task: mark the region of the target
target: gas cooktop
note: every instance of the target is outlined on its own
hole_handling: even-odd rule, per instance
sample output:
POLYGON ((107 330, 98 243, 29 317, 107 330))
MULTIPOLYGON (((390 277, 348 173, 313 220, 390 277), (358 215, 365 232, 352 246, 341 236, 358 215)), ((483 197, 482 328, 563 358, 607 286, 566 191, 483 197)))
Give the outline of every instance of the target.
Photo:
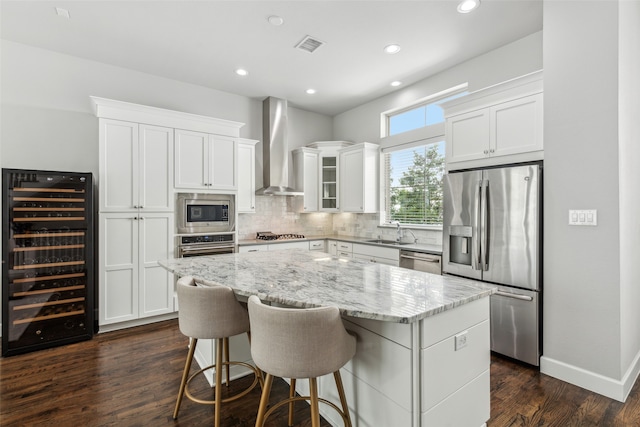
POLYGON ((288 233, 286 234, 277 234, 270 232, 257 232, 256 239, 261 240, 282 240, 303 239, 305 236, 301 234, 288 233))

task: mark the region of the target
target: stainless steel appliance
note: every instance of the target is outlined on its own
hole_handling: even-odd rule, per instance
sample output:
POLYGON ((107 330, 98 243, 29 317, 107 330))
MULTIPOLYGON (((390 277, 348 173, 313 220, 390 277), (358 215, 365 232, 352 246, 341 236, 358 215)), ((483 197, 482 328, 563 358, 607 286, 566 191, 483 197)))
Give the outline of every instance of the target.
POLYGON ((235 252, 235 233, 222 233, 220 234, 190 235, 182 236, 178 236, 178 241, 177 253, 179 258, 212 255, 226 254, 235 252))
POLYGON ((528 164, 449 173, 444 177, 443 272, 493 283, 499 285, 499 292, 491 297, 491 349, 496 352, 538 366, 541 352, 541 317, 542 267, 541 246, 542 202, 542 163, 528 164))
POLYGON ((2 204, 3 229, 2 298, 2 356, 8 356, 89 339, 97 332, 97 318, 95 305, 93 185, 91 173, 56 172, 28 170, 3 169, 2 204))
POLYGON ((209 233, 230 232, 235 231, 235 196, 228 194, 179 193, 178 192, 176 200, 176 213, 177 229, 179 234, 209 233))
POLYGON ((441 274, 441 256, 406 250, 401 250, 400 253, 399 266, 402 267, 435 274, 441 274))

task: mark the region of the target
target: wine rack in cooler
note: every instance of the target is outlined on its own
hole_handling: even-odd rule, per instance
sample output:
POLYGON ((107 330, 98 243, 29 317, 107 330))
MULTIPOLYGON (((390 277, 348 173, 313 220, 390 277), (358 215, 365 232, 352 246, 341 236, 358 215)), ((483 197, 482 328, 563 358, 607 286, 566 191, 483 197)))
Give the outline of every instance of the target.
POLYGON ((3 228, 2 355, 7 356, 88 339, 93 336, 95 283, 94 267, 92 174, 3 169, 3 228))

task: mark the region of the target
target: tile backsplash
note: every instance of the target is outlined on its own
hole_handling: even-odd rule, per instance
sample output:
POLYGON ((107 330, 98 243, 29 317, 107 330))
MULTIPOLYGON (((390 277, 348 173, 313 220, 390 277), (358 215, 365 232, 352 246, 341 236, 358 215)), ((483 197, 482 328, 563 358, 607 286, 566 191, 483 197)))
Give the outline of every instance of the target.
MULTIPOLYGON (((379 226, 379 214, 333 213, 302 213, 302 197, 272 196, 256 196, 256 214, 238 214, 238 238, 242 240, 255 238, 257 231, 270 231, 278 234, 283 233, 290 233, 303 234, 307 236, 339 235, 368 238, 375 238, 379 236, 384 239, 395 240, 396 236, 396 227, 379 226)), ((419 243, 442 245, 442 230, 411 229, 419 243)), ((409 232, 405 231, 404 241, 409 241, 413 238, 409 232)))

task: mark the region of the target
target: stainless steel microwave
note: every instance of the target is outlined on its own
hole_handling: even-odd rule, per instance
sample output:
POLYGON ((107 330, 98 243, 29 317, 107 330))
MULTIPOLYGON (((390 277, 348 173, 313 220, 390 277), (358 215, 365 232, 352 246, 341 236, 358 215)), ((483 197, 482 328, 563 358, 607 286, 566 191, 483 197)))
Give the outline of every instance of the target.
POLYGON ((235 230, 235 196, 228 194, 179 193, 177 193, 176 207, 177 233, 182 234, 226 232, 230 232, 235 230))

